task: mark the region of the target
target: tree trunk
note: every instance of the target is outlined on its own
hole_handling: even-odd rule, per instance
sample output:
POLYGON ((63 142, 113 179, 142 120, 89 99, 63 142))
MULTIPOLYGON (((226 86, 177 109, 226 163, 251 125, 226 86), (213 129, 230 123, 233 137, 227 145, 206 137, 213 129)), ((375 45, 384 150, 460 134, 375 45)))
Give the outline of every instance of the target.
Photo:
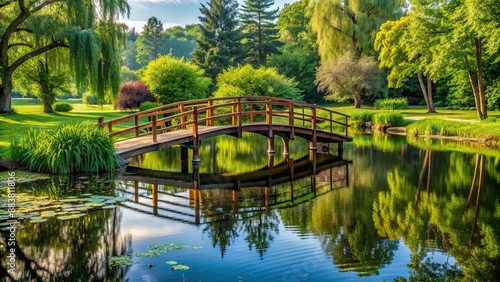
POLYGON ((355 108, 360 108, 361 106, 361 98, 356 96, 355 98, 354 96, 354 104, 355 108))
POLYGON ((479 96, 480 96, 479 90, 476 84, 476 79, 473 72, 469 67, 468 58, 464 55, 463 59, 467 67, 467 72, 472 89, 474 97, 475 105, 478 116, 480 120, 481 120, 484 114, 482 110, 482 108, 479 96))
POLYGON ((429 78, 429 76, 427 76, 427 89, 424 83, 422 74, 419 73, 417 76, 418 76, 419 84, 421 88, 428 110, 428 113, 433 113, 437 112, 435 111, 432 99, 432 82, 429 78))
POLYGON ((2 83, 0 87, 1 92, 0 93, 0 113, 10 113, 11 111, 11 98, 12 82, 12 78, 11 76, 3 75, 1 84, 2 83))
POLYGON ((482 116, 480 116, 480 119, 486 119, 487 117, 487 111, 484 87, 482 73, 482 45, 478 38, 475 39, 476 51, 477 75, 477 82, 479 98, 479 104, 481 108, 482 116))
POLYGON ((52 113, 54 112, 49 98, 45 97, 43 97, 42 100, 44 107, 44 112, 47 113, 52 113))
POLYGON ((433 102, 432 93, 432 81, 429 76, 428 74, 427 76, 427 90, 428 106, 427 104, 428 109, 428 113, 436 113, 433 102))

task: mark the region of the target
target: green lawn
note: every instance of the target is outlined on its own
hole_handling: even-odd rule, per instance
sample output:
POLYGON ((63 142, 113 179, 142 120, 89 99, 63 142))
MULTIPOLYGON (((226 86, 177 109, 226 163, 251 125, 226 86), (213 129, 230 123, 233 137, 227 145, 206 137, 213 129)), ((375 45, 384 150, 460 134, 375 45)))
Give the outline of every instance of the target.
MULTIPOLYGON (((54 113, 48 114, 43 112, 43 106, 38 100, 28 99, 12 99, 12 106, 16 113, 14 114, 0 114, 0 158, 5 158, 11 138, 20 138, 31 129, 52 129, 70 123, 75 123, 87 121, 97 124, 98 117, 103 116, 105 121, 119 117, 131 113, 130 111, 121 111, 113 110, 112 105, 96 106, 88 106, 81 103, 81 100, 73 99, 69 100, 74 108, 71 112, 63 113, 54 113)), ((132 126, 132 122, 130 122, 129 126, 132 126)), ((69 101, 67 100, 59 100, 62 101, 69 101)))

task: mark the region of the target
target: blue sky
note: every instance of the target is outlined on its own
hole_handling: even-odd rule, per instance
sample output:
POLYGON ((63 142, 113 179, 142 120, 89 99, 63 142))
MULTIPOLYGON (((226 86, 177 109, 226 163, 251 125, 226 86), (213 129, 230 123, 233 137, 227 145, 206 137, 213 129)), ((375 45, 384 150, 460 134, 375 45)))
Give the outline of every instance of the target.
MULTIPOLYGON (((182 25, 198 23, 198 16, 200 16, 199 8, 201 7, 200 3, 205 3, 210 0, 129 0, 129 4, 131 8, 130 18, 121 20, 125 22, 130 28, 135 27, 137 31, 141 31, 148 18, 153 16, 162 21, 164 28, 166 28, 177 25, 182 25)), ((292 3, 296 0, 275 0, 275 6, 283 9, 284 3, 292 3)), ((240 3, 240 8, 244 0, 238 0, 240 3)))

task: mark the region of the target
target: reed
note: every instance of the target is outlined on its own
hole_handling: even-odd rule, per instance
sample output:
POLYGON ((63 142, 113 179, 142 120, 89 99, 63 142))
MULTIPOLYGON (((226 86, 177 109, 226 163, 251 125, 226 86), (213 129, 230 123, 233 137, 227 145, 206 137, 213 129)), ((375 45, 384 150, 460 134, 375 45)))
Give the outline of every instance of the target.
POLYGON ((57 174, 63 174, 81 172, 101 172, 110 171, 114 169, 119 165, 117 157, 114 152, 114 148, 111 140, 107 133, 98 129, 98 127, 88 122, 73 124, 69 124, 53 130, 43 130, 37 131, 31 130, 21 139, 13 139, 9 151, 9 158, 13 161, 25 167, 30 171, 57 174))

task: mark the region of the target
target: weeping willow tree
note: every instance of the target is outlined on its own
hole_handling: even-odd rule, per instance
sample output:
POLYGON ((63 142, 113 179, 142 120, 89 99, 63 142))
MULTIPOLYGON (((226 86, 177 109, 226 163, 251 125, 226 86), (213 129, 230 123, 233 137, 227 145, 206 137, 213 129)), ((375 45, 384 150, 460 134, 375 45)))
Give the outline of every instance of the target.
POLYGON ((52 105, 55 101, 57 96, 71 91, 70 82, 68 58, 66 50, 60 48, 51 50, 40 55, 33 59, 29 60, 16 70, 14 78, 14 84, 22 91, 24 95, 33 94, 43 103, 45 113, 53 113, 52 105))
POLYGON ((318 50, 322 60, 325 61, 337 57, 347 51, 353 52, 359 59, 362 55, 373 56, 373 43, 376 34, 381 24, 388 20, 398 19, 403 13, 407 1, 403 0, 311 0, 308 7, 308 12, 311 19, 311 28, 317 33, 318 39, 318 50))
POLYGON ((57 48, 64 48, 69 51, 69 58, 68 62, 76 83, 77 88, 81 89, 88 86, 91 91, 102 103, 106 96, 118 94, 120 82, 118 48, 120 43, 124 44, 125 26, 115 23, 119 15, 128 15, 130 9, 126 0, 44 0, 39 1, 13 0, 1 0, 0 6, 0 112, 11 112, 11 93, 13 85, 13 76, 18 68, 33 58, 57 48))

